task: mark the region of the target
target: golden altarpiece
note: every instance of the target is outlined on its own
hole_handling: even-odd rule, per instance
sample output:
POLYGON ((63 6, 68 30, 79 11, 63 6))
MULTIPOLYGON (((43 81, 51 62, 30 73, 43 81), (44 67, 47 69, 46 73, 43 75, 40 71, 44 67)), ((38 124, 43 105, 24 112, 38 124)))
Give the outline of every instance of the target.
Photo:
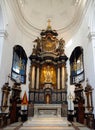
MULTIPOLYGON (((64 47, 65 41, 62 39, 58 40, 57 38, 58 34, 56 31, 57 30, 52 30, 52 29, 49 22, 46 30, 42 30, 40 34, 40 38, 38 37, 34 42, 33 51, 30 57, 29 58, 31 62, 30 72, 29 77, 30 77, 29 92, 29 102, 30 106, 36 104, 61 104, 61 108, 64 107, 66 112, 67 110, 67 94, 66 81, 67 77, 66 70, 66 62, 68 58, 67 57, 64 52, 64 47)), ((63 116, 66 115, 66 113, 64 113, 63 116)))

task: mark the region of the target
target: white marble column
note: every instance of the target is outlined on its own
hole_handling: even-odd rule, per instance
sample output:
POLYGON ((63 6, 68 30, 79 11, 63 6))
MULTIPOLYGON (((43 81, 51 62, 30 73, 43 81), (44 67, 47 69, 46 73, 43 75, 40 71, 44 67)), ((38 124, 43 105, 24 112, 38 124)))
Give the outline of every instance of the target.
MULTIPOLYGON (((4 65, 5 63, 3 63, 3 60, 4 60, 4 56, 3 57, 4 47, 7 42, 4 42, 4 39, 6 39, 8 37, 8 33, 6 31, 2 29, 0 30, 0 75, 2 75, 2 76, 0 76, 0 106, 1 106, 1 99, 2 99, 2 90, 1 89, 4 83, 6 78, 5 77, 6 77, 6 74, 8 72, 4 73, 4 69, 1 68, 4 68, 4 65), (3 77, 3 78, 2 78, 3 77)), ((1 20, 1 19, 0 19, 1 20)), ((1 21, 0 22, 1 22, 1 21)), ((0 26, 1 27, 1 26, 0 26)), ((6 49, 7 50, 7 49, 6 49)), ((5 56, 6 57, 6 56, 5 56)), ((1 110, 0 111, 1 111, 1 110)))
MULTIPOLYGON (((92 46, 91 50, 92 54, 91 60, 92 58, 91 62, 91 66, 93 69, 91 75, 91 79, 89 76, 90 83, 91 81, 91 85, 94 89, 95 83, 95 78, 92 77, 95 77, 95 30, 94 32, 90 32, 89 35, 89 36, 91 43, 90 43, 92 46)), ((93 106, 95 106, 95 99, 94 101, 95 97, 95 88, 93 91, 93 100, 92 98, 93 102, 93 106)), ((95 109, 94 107, 93 113, 95 114, 95 109)))
POLYGON ((36 82, 36 89, 39 89, 39 67, 37 67, 37 71, 36 82))
POLYGON ((32 89, 34 89, 35 85, 35 66, 32 66, 32 89))
POLYGON ((94 74, 95 72, 95 32, 90 32, 89 35, 90 41, 91 39, 92 49, 93 55, 94 67, 94 74))
POLYGON ((60 89, 60 68, 58 66, 57 73, 57 88, 60 89))
POLYGON ((65 85, 65 75, 66 77, 65 72, 65 68, 66 67, 62 66, 62 75, 61 79, 62 83, 62 89, 64 89, 65 85))

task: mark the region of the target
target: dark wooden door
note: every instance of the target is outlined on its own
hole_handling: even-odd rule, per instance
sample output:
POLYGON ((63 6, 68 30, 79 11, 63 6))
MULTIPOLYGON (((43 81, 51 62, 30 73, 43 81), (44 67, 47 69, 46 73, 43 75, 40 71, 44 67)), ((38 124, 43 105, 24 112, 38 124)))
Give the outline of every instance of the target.
POLYGON ((83 102, 79 102, 78 105, 78 122, 83 123, 84 123, 84 109, 83 102))
POLYGON ((15 100, 13 103, 12 101, 12 105, 10 113, 10 119, 11 123, 15 122, 16 120, 16 110, 17 104, 15 100))

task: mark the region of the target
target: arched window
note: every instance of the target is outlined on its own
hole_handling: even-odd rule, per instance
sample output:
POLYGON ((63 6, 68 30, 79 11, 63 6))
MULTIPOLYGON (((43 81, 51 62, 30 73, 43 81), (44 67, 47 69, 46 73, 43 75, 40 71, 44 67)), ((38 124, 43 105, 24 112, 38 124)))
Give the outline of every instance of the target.
POLYGON ((27 58, 26 54, 24 50, 21 46, 17 45, 15 47, 14 45, 13 52, 13 58, 12 65, 11 78, 18 83, 25 83, 26 81, 26 70, 27 58))
POLYGON ((82 47, 79 47, 79 46, 75 48, 72 53, 70 57, 70 75, 71 73, 70 78, 71 84, 75 84, 80 82, 84 80, 84 70, 83 55, 83 51, 82 47))

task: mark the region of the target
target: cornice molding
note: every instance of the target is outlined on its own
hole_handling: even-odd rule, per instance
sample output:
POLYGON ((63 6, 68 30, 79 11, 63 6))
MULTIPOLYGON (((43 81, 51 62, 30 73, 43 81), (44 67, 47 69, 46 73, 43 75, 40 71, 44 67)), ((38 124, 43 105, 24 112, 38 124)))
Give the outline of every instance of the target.
POLYGON ((2 37, 7 38, 8 36, 8 34, 6 30, 0 30, 0 37, 2 37))
POLYGON ((95 39, 95 32, 89 32, 88 37, 90 40, 95 39))

